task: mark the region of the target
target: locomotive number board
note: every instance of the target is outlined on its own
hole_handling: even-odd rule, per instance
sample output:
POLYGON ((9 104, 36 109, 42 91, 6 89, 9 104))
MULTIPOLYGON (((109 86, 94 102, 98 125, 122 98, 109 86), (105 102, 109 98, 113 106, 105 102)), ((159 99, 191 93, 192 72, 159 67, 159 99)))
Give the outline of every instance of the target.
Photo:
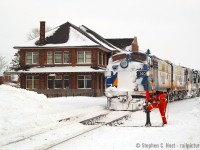
POLYGON ((146 76, 146 71, 137 71, 137 76, 146 76))

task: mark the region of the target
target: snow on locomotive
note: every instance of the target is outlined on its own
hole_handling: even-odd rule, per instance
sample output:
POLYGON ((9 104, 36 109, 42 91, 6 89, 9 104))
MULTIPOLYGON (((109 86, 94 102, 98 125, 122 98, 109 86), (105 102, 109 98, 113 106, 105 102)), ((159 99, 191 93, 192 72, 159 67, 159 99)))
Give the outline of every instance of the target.
POLYGON ((185 98, 198 96, 200 89, 200 72, 180 66, 175 65, 168 61, 159 59, 155 56, 150 55, 150 51, 148 49, 147 53, 141 52, 122 52, 114 55, 110 58, 105 75, 106 77, 106 90, 105 94, 107 98, 107 103, 108 109, 119 110, 137 110, 142 109, 145 98, 145 93, 148 84, 148 89, 150 89, 150 93, 153 94, 157 91, 161 91, 169 94, 169 99, 172 101, 185 98))

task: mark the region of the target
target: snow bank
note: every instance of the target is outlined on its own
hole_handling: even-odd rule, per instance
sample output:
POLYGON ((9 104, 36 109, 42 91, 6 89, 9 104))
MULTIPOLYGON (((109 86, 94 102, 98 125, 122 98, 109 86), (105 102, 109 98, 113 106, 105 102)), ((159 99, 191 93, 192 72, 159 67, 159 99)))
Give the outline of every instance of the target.
POLYGON ((35 117, 39 114, 46 105, 47 103, 47 97, 42 94, 37 94, 36 92, 28 91, 27 90, 18 88, 12 87, 8 85, 1 85, 0 88, 0 123, 2 128, 0 128, 0 133, 1 135, 11 131, 16 127, 18 127, 22 126, 26 124, 26 122, 28 123, 33 119, 33 115, 35 117))
POLYGON ((39 127, 44 127, 50 124, 57 124, 58 120, 75 116, 96 111, 105 109, 106 103, 106 98, 104 97, 95 98, 91 97, 69 97, 51 98, 47 98, 45 95, 23 89, 12 87, 8 85, 0 85, 0 142, 2 137, 17 134, 28 130, 32 130, 39 127))

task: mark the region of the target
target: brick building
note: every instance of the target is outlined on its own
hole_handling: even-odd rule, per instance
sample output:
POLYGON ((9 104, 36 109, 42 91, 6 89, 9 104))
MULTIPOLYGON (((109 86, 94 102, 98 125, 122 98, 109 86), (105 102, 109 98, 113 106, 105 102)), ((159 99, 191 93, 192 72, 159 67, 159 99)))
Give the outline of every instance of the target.
POLYGON ((11 82, 11 76, 9 75, 0 75, 0 85, 7 82, 11 82))
POLYGON ((24 44, 13 47, 18 50, 20 57, 19 63, 20 67, 16 70, 10 73, 16 73, 20 75, 20 87, 26 89, 36 91, 39 93, 43 93, 49 97, 62 96, 75 96, 79 95, 92 96, 103 96, 105 88, 104 84, 105 82, 104 73, 106 66, 108 62, 108 58, 114 53, 121 51, 121 49, 126 49, 126 47, 130 46, 134 49, 138 49, 137 40, 136 38, 118 39, 105 39, 95 32, 91 30, 85 26, 78 27, 68 22, 61 25, 55 28, 50 31, 45 33, 45 22, 41 20, 40 25, 40 36, 24 44))

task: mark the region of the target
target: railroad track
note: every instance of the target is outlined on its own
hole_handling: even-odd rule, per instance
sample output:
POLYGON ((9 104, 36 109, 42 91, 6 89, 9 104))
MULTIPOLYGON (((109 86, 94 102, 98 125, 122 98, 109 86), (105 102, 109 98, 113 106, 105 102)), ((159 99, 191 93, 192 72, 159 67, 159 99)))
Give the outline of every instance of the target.
MULTIPOLYGON (((0 140, 0 149, 2 149, 2 147, 6 147, 6 146, 14 144, 31 138, 48 132, 54 130, 58 129, 71 124, 85 120, 85 119, 90 117, 88 117, 88 113, 84 113, 76 116, 69 117, 60 119, 55 122, 51 124, 49 124, 45 126, 40 127, 29 130, 24 131, 13 135, 11 136, 5 137, 0 140)), ((94 113, 94 116, 105 113, 107 113, 110 111, 104 110, 102 111, 101 111, 94 113)), ((89 116, 91 116, 90 114, 89 116)))
POLYGON ((114 112, 110 111, 106 111, 106 112, 98 114, 94 116, 87 118, 86 117, 81 119, 76 120, 76 119, 72 122, 71 123, 69 118, 64 118, 60 120, 57 121, 60 122, 66 122, 66 124, 64 124, 53 129, 45 131, 42 131, 33 135, 28 136, 8 143, 1 146, 0 149, 2 150, 7 149, 11 150, 12 149, 16 149, 16 147, 21 150, 26 149, 32 149, 36 150, 38 149, 43 150, 50 149, 60 144, 68 141, 89 132, 97 129, 103 126, 107 125, 111 126, 112 125, 120 124, 122 119, 127 119, 132 113, 128 112, 116 111, 114 112))
POLYGON ((91 128, 87 130, 81 132, 77 134, 75 134, 69 138, 66 139, 50 146, 45 149, 46 150, 56 147, 56 146, 66 142, 70 140, 75 138, 92 131, 97 129, 103 126, 112 126, 117 124, 121 124, 122 123, 121 120, 125 119, 125 120, 129 118, 131 116, 132 112, 125 112, 118 116, 117 117, 117 112, 121 112, 119 111, 115 111, 105 115, 101 115, 85 120, 79 123, 82 123, 84 125, 91 126, 91 128))

